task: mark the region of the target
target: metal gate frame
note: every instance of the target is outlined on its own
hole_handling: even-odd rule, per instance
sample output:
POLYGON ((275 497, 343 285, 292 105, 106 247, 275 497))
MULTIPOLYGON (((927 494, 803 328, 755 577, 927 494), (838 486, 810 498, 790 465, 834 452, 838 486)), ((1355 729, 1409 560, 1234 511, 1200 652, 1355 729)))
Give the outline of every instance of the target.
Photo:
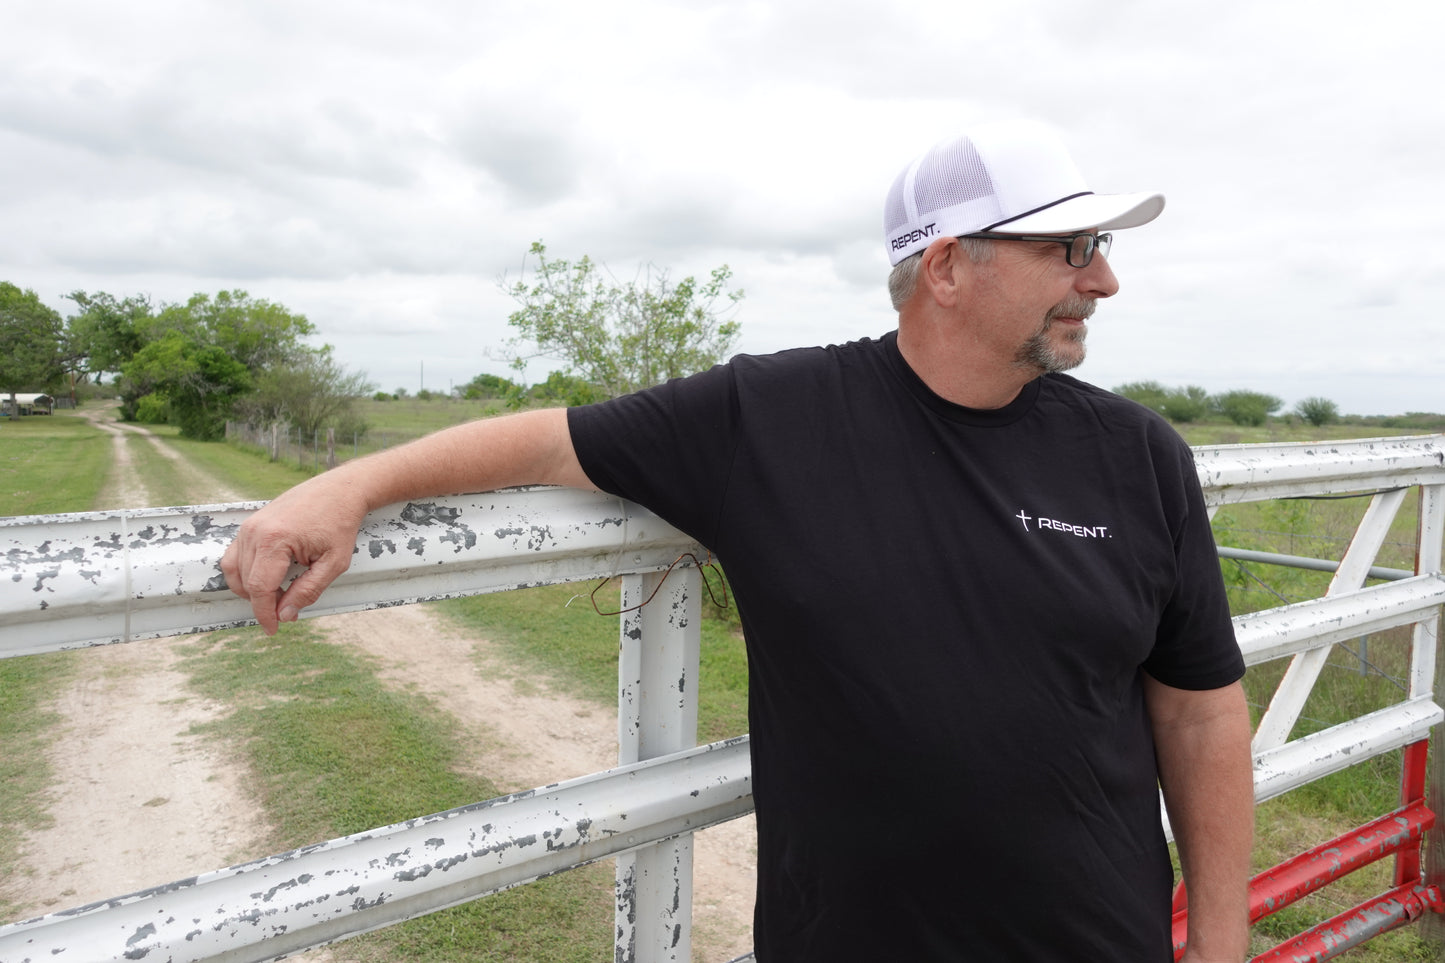
MULTIPOLYGON (((747 738, 695 748, 700 578, 685 556, 699 548, 648 512, 608 496, 560 489, 520 489, 392 506, 367 517, 352 566, 308 616, 570 581, 622 577, 625 607, 652 600, 619 620, 619 767, 604 772, 410 821, 0 927, 2 960, 267 960, 407 919, 602 858, 618 856, 617 961, 690 960, 691 832, 751 810, 747 738)), ((1252 912, 1266 915, 1373 858, 1396 859, 1396 888, 1263 957, 1322 960, 1441 905, 1438 863, 1421 864, 1421 839, 1438 837, 1425 799, 1440 799, 1439 771, 1426 791, 1425 745, 1444 714, 1435 701, 1436 646, 1445 585, 1440 562, 1445 523, 1445 435, 1300 445, 1246 445, 1196 449, 1196 462, 1210 508, 1233 502, 1379 489, 1325 597, 1235 618, 1236 633, 1248 664, 1289 657, 1293 662, 1255 738, 1257 802, 1379 754, 1406 751, 1403 808, 1262 875, 1253 884, 1252 912), (1330 647, 1343 639, 1402 625, 1414 625, 1409 690, 1400 703, 1301 739, 1286 740, 1330 647), (1383 585, 1364 586, 1391 520, 1410 486, 1421 487, 1416 573, 1383 585)), ((249 624, 249 605, 227 592, 217 561, 253 504, 0 519, 0 657, 145 639, 249 624)), ((1175 934, 1187 928, 1187 901, 1181 893, 1175 934)))

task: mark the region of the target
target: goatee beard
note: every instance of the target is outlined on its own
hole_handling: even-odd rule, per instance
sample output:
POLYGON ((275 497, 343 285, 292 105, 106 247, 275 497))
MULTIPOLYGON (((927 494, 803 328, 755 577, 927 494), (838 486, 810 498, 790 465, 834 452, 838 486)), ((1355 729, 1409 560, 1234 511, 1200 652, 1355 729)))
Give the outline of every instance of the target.
POLYGON ((1075 368, 1085 360, 1086 348, 1084 343, 1087 333, 1087 326, 1071 327, 1065 331, 1062 344, 1056 344, 1052 332, 1056 319, 1060 317, 1077 318, 1085 322, 1094 312, 1095 302, 1091 300, 1071 300, 1060 303, 1048 311, 1042 325, 1020 348, 1016 358, 1017 365, 1044 373, 1062 372, 1075 368))

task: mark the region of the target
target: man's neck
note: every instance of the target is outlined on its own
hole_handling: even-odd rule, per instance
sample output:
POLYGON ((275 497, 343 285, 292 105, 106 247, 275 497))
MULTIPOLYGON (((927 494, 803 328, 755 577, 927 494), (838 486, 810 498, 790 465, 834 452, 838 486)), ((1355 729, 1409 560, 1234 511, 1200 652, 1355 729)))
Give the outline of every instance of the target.
POLYGON ((897 344, 903 359, 920 379, 936 394, 948 401, 968 408, 987 410, 1003 408, 1017 398, 1023 387, 1040 375, 1038 371, 1019 366, 1016 362, 987 358, 977 347, 949 339, 930 337, 928 329, 906 323, 900 320, 897 344))

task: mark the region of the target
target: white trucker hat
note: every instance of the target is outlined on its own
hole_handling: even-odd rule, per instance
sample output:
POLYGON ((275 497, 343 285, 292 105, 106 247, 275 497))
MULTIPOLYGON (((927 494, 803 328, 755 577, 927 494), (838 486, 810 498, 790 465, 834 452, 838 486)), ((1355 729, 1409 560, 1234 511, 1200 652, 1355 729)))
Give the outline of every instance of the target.
POLYGON ((1040 123, 1013 121, 982 126, 969 133, 937 144, 899 173, 886 198, 884 217, 885 238, 891 265, 923 249, 939 237, 994 231, 1016 234, 1050 234, 1097 229, 1102 231, 1139 226, 1157 217, 1165 205, 1160 193, 1093 194, 1058 136, 1040 123))

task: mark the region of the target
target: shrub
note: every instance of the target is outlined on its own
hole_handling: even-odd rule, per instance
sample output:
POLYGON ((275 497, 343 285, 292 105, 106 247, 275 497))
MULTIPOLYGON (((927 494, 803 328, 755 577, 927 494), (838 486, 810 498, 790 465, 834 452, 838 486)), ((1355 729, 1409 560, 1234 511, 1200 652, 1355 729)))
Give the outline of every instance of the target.
POLYGON ((1315 427, 1319 427, 1332 423, 1338 419, 1338 409, 1335 403, 1325 398, 1316 396, 1304 399, 1297 403, 1295 413, 1306 422, 1315 427))

